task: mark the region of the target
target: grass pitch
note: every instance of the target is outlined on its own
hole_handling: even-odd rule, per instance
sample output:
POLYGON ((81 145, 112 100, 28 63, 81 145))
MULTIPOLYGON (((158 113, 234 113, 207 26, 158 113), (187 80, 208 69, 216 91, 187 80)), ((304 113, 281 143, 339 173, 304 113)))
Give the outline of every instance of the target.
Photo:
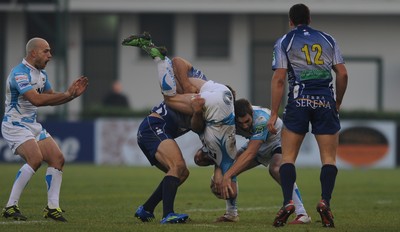
MULTIPOLYGON (((67 231, 81 232, 90 231, 144 231, 149 232, 168 231, 246 231, 323 231, 330 230, 321 226, 320 219, 315 207, 320 197, 319 169, 297 169, 297 183, 302 194, 304 204, 313 221, 310 225, 289 225, 282 228, 274 228, 271 224, 282 203, 281 189, 272 179, 265 168, 256 168, 239 176, 239 204, 240 223, 214 223, 215 218, 222 215, 225 209, 225 202, 216 198, 210 193, 209 184, 212 168, 189 167, 191 174, 187 181, 179 188, 174 209, 179 213, 188 213, 191 219, 187 224, 159 225, 162 213, 162 205, 158 206, 155 212, 156 221, 148 223, 139 222, 133 215, 137 207, 143 203, 159 183, 163 176, 162 172, 153 167, 102 166, 67 164, 64 172, 60 203, 62 208, 67 211, 64 215, 69 223, 57 223, 42 217, 42 211, 47 202, 44 178, 46 167, 45 165, 36 173, 26 188, 19 202, 21 211, 28 217, 28 221, 22 223, 0 217, 0 231, 38 231, 42 232, 67 231)), ((335 231, 400 231, 400 170, 360 170, 339 170, 331 204, 336 226, 335 231)), ((0 164, 0 203, 2 208, 6 203, 16 174, 21 165, 0 164)))

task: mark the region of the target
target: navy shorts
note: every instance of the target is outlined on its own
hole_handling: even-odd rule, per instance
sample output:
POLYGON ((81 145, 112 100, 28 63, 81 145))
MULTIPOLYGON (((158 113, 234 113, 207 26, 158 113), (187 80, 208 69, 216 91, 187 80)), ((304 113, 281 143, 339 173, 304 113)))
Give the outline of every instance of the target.
POLYGON ((311 122, 312 130, 312 134, 334 134, 340 130, 340 126, 339 115, 336 109, 336 104, 335 100, 331 97, 327 96, 317 96, 305 95, 288 101, 283 116, 283 121, 286 128, 293 132, 300 134, 306 134, 309 130, 309 125, 311 122))
POLYGON ((148 116, 143 120, 138 129, 137 137, 137 141, 139 146, 151 164, 154 165, 158 163, 155 157, 158 147, 163 140, 169 139, 173 139, 164 129, 166 124, 164 120, 159 118, 155 117, 148 116))

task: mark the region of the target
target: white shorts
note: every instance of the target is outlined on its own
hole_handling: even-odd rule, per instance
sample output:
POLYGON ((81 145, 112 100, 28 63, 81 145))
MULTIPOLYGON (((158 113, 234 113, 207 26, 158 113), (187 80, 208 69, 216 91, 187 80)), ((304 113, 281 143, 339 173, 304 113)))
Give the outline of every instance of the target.
MULTIPOLYGON (((274 154, 273 151, 278 148, 281 147, 281 142, 279 138, 277 137, 272 141, 268 140, 267 144, 265 141, 262 145, 261 145, 256 155, 255 160, 266 167, 269 165, 274 154)), ((240 154, 244 152, 245 149, 246 151, 248 144, 248 142, 247 142, 240 148, 239 152, 240 154)))
POLYGON ((46 138, 50 137, 50 134, 44 129, 40 123, 35 122, 35 123, 16 122, 2 121, 2 136, 7 142, 13 153, 16 154, 16 149, 22 144, 28 140, 32 139, 36 139, 38 141, 42 140, 46 138))
MULTIPOLYGON (((205 99, 205 106, 206 111, 204 114, 204 118, 207 123, 222 123, 227 124, 224 122, 229 116, 234 115, 234 104, 233 100, 229 94, 230 92, 229 88, 224 85, 217 83, 213 81, 207 81, 201 88, 199 93, 201 97, 205 99)), ((233 123, 234 126, 234 120, 233 123)))

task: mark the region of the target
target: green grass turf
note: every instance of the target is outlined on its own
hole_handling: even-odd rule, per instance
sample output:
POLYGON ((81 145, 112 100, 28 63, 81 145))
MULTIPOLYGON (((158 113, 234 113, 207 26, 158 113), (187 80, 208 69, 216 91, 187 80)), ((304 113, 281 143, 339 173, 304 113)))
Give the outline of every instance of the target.
MULTIPOLYGON (((312 224, 296 226, 289 225, 282 228, 274 228, 271 224, 282 203, 281 189, 272 179, 265 168, 257 168, 242 174, 239 178, 240 191, 239 202, 240 223, 213 223, 214 219, 224 213, 226 203, 210 194, 209 185, 212 168, 190 167, 191 174, 187 181, 179 188, 174 210, 179 213, 189 213, 191 221, 185 224, 159 225, 162 208, 160 204, 156 209, 156 221, 148 223, 140 223, 133 215, 137 207, 145 201, 163 177, 163 173, 152 167, 100 166, 67 164, 64 171, 60 203, 62 208, 66 210, 65 217, 70 221, 66 223, 58 223, 42 218, 42 209, 47 204, 46 189, 44 179, 45 165, 36 173, 24 191, 19 204, 22 211, 29 219, 25 222, 18 222, 0 217, 0 231, 38 231, 42 232, 67 231, 81 232, 90 231, 102 232, 111 231, 144 231, 148 232, 169 231, 270 231, 325 231, 330 229, 322 228, 319 216, 315 209, 320 194, 319 169, 308 169, 302 168, 297 170, 297 183, 300 188, 305 206, 313 220, 312 224)), ((358 169, 356 170, 339 170, 331 207, 335 217, 336 231, 400 231, 400 170, 370 170, 358 169)), ((12 183, 20 165, 0 164, 0 205, 5 205, 8 199, 12 183)))

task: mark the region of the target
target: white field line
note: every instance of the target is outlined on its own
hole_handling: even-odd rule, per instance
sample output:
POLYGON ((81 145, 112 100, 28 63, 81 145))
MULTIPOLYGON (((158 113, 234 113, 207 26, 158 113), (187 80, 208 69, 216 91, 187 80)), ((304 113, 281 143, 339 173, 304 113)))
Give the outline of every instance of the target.
MULTIPOLYGON (((279 209, 280 206, 272 206, 270 207, 254 207, 244 208, 238 207, 238 211, 273 211, 277 209, 279 209)), ((210 209, 195 208, 193 209, 189 209, 184 211, 191 212, 213 212, 224 211, 225 209, 226 208, 210 209)))
POLYGON ((10 221, 1 221, 0 223, 1 225, 14 224, 31 224, 46 223, 49 221, 47 220, 36 220, 30 221, 32 220, 22 221, 18 221, 10 219, 10 221))

